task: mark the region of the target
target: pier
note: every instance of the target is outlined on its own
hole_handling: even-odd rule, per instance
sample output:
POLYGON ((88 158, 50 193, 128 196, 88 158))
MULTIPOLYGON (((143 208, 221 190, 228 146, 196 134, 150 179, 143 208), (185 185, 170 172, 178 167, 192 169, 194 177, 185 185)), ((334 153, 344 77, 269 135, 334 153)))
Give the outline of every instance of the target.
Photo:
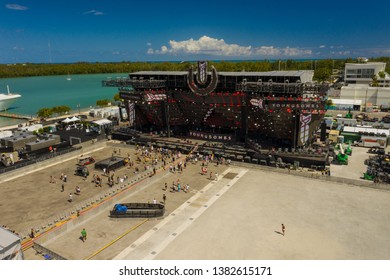
POLYGON ((15 119, 33 120, 36 119, 32 116, 25 115, 14 113, 4 112, 0 112, 0 117, 5 117, 15 119))

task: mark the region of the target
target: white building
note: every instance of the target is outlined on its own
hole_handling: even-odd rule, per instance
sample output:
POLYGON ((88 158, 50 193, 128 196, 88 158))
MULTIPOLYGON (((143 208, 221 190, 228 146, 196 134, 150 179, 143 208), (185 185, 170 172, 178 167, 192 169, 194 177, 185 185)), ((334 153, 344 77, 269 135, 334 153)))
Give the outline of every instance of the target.
POLYGON ((340 99, 360 100, 362 109, 369 110, 375 106, 390 107, 390 75, 385 72, 386 63, 380 62, 368 62, 366 63, 346 63, 345 65, 344 80, 347 85, 342 87, 340 93, 340 99), (372 86, 373 76, 377 76, 378 86, 372 86))
MULTIPOLYGON (((390 87, 372 87, 365 85, 359 84, 361 85, 354 85, 344 86, 341 88, 340 99, 360 100, 362 108, 366 108, 373 107, 374 105, 386 107, 390 107, 390 87)), ((332 98, 333 102, 336 100, 332 98)))
POLYGON ((371 78, 375 75, 377 78, 379 85, 383 87, 385 86, 390 87, 390 75, 385 72, 386 63, 382 62, 370 62, 366 63, 345 63, 344 80, 345 84, 364 84, 368 85, 372 83, 373 79, 371 78), (385 76, 380 78, 380 75, 385 76))

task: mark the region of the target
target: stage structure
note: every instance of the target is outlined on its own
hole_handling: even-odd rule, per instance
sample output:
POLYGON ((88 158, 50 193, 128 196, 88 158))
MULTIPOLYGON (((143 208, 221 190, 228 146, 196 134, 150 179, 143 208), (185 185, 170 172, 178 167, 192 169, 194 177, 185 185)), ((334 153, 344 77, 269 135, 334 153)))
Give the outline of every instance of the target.
POLYGON ((129 124, 132 128, 147 132, 156 131, 170 137, 172 132, 175 135, 186 135, 197 138, 220 141, 235 141, 247 143, 249 139, 264 143, 268 142, 274 146, 297 147, 303 147, 309 144, 318 128, 325 113, 325 102, 328 85, 311 82, 314 72, 310 70, 258 72, 218 72, 213 65, 209 70, 206 61, 198 62, 196 72, 192 67, 187 71, 142 71, 129 74, 129 78, 123 79, 112 79, 103 81, 103 86, 119 87, 120 97, 125 100, 127 111, 130 117, 129 124))

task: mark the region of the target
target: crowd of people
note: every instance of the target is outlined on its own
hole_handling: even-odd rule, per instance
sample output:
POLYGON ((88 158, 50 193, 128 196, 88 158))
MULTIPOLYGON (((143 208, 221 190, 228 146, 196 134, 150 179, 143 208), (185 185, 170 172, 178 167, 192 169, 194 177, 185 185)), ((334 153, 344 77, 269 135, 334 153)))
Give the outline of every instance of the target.
MULTIPOLYGON (((190 153, 184 156, 180 151, 150 146, 143 146, 137 145, 135 150, 130 150, 125 158, 125 163, 126 167, 115 171, 106 169, 101 171, 95 170, 91 172, 92 176, 81 181, 77 178, 76 174, 66 175, 70 171, 62 172, 57 176, 51 173, 49 183, 60 186, 60 192, 67 194, 66 199, 69 203, 72 203, 85 200, 90 196, 91 192, 90 186, 101 189, 106 187, 110 188, 117 184, 119 185, 126 182, 129 178, 137 174, 142 170, 152 170, 152 176, 157 174, 160 163, 162 169, 177 176, 170 187, 165 183, 161 196, 164 205, 168 198, 168 193, 189 193, 191 181, 181 182, 187 176, 182 176, 188 168, 188 164, 195 165, 199 162, 203 166, 208 166, 213 161, 218 165, 225 162, 224 159, 217 159, 212 155, 202 155, 198 153, 190 153)), ((217 180, 218 173, 210 171, 210 178, 217 180)), ((114 149, 112 155, 122 154, 114 149)), ((152 202, 158 202, 154 198, 152 202)), ((121 153, 126 154, 127 150, 123 149, 125 153, 121 153)))

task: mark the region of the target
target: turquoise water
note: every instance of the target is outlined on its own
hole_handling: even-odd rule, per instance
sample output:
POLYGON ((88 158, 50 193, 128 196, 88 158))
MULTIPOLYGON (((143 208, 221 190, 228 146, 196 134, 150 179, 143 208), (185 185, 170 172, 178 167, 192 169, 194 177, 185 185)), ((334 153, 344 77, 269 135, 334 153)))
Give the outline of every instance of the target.
MULTIPOLYGON (((12 106, 7 112, 35 116, 37 111, 44 107, 51 107, 64 105, 69 106, 72 110, 76 111, 80 108, 82 110, 96 105, 96 100, 103 99, 108 99, 112 100, 114 95, 118 92, 117 88, 109 87, 102 87, 101 81, 109 77, 113 78, 120 77, 127 77, 127 73, 112 74, 72 75, 70 81, 67 80, 67 75, 63 76, 50 76, 0 79, 0 92, 6 92, 8 84, 11 92, 18 93, 22 95, 12 106)), ((24 121, 0 117, 0 127, 16 124, 24 121)))

